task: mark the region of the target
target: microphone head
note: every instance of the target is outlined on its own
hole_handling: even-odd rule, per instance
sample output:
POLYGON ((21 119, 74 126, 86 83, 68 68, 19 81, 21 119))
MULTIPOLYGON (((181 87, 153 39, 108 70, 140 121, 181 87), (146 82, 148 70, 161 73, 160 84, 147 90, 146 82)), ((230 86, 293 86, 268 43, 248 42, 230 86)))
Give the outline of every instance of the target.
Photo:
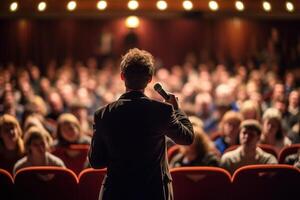
POLYGON ((162 89, 162 87, 160 83, 156 83, 154 86, 154 90, 158 91, 162 89))

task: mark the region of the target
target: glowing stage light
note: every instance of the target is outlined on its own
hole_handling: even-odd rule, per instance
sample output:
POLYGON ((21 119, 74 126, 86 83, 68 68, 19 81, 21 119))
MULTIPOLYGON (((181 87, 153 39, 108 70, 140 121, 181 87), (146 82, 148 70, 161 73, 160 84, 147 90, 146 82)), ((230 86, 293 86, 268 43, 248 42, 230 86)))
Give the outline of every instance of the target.
POLYGON ((67 5, 67 9, 70 11, 72 11, 76 9, 77 5, 76 1, 70 1, 67 5))
POLYGON ((267 12, 271 11, 272 8, 270 3, 268 1, 264 1, 263 4, 263 9, 267 12))
POLYGON ((105 10, 107 7, 107 2, 103 0, 99 1, 97 4, 97 8, 100 10, 105 10))
POLYGON ((139 26, 140 22, 138 17, 136 16, 130 16, 126 18, 125 24, 127 28, 137 28, 139 26))
POLYGON ((191 1, 187 0, 186 0, 184 1, 183 2, 183 8, 186 10, 191 10, 193 7, 193 3, 191 1))
POLYGON ((294 10, 294 6, 292 2, 286 2, 286 8, 288 12, 293 12, 294 10))
POLYGON ((215 1, 210 1, 209 4, 209 8, 213 11, 217 11, 219 8, 219 6, 217 2, 215 1))
POLYGON ((42 12, 45 11, 45 10, 47 6, 48 5, 44 2, 40 2, 38 5, 38 11, 42 12))
POLYGON ((242 1, 236 1, 235 4, 236 9, 239 11, 243 11, 245 9, 244 4, 242 1))
POLYGON ((167 2, 163 0, 159 0, 161 1, 157 1, 156 5, 159 10, 166 10, 168 6, 167 2))
POLYGON ((18 8, 18 3, 16 2, 12 2, 10 5, 10 11, 12 12, 16 12, 18 8))
POLYGON ((139 5, 138 1, 134 0, 130 0, 128 3, 128 8, 131 10, 136 10, 139 6, 139 5))

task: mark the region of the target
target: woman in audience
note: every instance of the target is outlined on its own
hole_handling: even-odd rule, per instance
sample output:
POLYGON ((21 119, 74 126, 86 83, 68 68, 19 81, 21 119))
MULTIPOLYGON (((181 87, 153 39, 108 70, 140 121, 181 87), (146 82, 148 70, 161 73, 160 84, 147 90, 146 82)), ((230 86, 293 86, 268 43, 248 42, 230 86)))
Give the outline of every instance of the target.
POLYGON ((4 115, 0 117, 0 168, 2 168, 12 173, 13 167, 16 161, 23 157, 25 152, 22 137, 22 131, 18 122, 16 118, 13 116, 6 114, 4 114, 4 115))
POLYGON ((85 144, 89 145, 92 139, 88 136, 83 134, 81 130, 81 127, 79 121, 74 115, 69 113, 66 113, 59 116, 57 127, 57 135, 56 133, 57 138, 54 145, 56 147, 68 147, 69 145, 76 144, 85 144))
POLYGON ((264 113, 262 121, 263 121, 263 129, 260 141, 260 143, 274 146, 277 152, 279 153, 282 147, 287 146, 289 146, 291 143, 290 139, 286 136, 285 135, 282 128, 282 119, 281 114, 279 110, 274 108, 268 108, 264 113))
POLYGON ((241 123, 240 130, 240 140, 241 146, 234 150, 230 151, 226 153, 221 157, 221 161, 220 166, 224 168, 233 174, 235 170, 241 167, 246 165, 257 164, 278 164, 277 159, 272 155, 263 151, 261 148, 257 147, 261 134, 261 126, 257 120, 246 120, 241 123))
POLYGON ((49 152, 49 148, 51 144, 48 143, 47 135, 51 136, 46 131, 37 127, 33 126, 25 133, 24 138, 24 140, 26 152, 26 156, 21 159, 16 163, 13 170, 14 175, 19 169, 32 166, 56 166, 65 167, 65 166, 62 160, 49 152))
POLYGON ((246 100, 248 101, 245 101, 242 105, 240 109, 240 113, 242 114, 244 120, 250 119, 254 119, 258 121, 262 120, 261 119, 260 110, 259 106, 255 102, 251 100, 246 100))
POLYGON ((221 132, 217 133, 221 135, 214 141, 216 147, 220 152, 222 155, 226 149, 230 146, 239 144, 239 130, 240 124, 242 121, 242 116, 240 113, 232 111, 227 111, 223 117, 220 123, 219 128, 220 126, 220 131, 221 132))
POLYGON ((205 132, 199 127, 195 127, 194 125, 194 130, 195 136, 193 144, 189 146, 180 146, 180 152, 171 159, 170 163, 170 167, 192 166, 218 166, 219 164, 219 158, 217 154, 217 150, 215 148, 213 143, 209 138, 205 132))

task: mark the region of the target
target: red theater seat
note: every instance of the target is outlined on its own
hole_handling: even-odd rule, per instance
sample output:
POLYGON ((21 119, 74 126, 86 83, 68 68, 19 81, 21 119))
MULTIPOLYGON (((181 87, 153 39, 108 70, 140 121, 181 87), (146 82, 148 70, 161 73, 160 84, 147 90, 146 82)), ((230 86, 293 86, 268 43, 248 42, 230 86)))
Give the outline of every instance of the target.
POLYGON ((13 179, 10 173, 3 169, 0 169, 0 199, 4 199, 11 200, 13 199, 13 179))
POLYGON ((235 200, 241 200, 239 199, 248 200, 266 200, 287 199, 291 197, 295 197, 299 196, 298 191, 300 180, 300 170, 291 166, 287 165, 281 165, 255 165, 245 166, 238 169, 234 174, 232 179, 234 192, 233 192, 235 200))
POLYGON ((89 148, 89 145, 71 145, 71 146, 66 148, 64 147, 59 147, 55 149, 54 150, 52 153, 63 160, 67 168, 70 169, 78 175, 85 167, 86 166, 84 166, 87 160, 87 156, 89 148))
POLYGON ((80 173, 78 178, 79 180, 79 199, 82 200, 98 200, 98 198, 101 186, 107 170, 105 169, 96 169, 91 168, 83 170, 81 173, 80 173))
POLYGON ((78 195, 78 181, 76 175, 71 170, 59 167, 49 167, 44 166, 42 167, 30 167, 22 169, 17 172, 15 176, 15 192, 17 197, 16 199, 41 200, 73 200, 77 199, 78 195))
POLYGON ((177 168, 171 169, 171 173, 173 180, 174 200, 190 200, 213 199, 220 199, 225 200, 230 199, 231 191, 231 177, 229 173, 225 170, 220 168, 214 167, 181 167, 177 168))
POLYGON ((284 162, 287 156, 291 155, 292 154, 296 154, 300 149, 300 144, 293 144, 290 146, 285 147, 280 151, 278 160, 280 164, 284 164, 284 162))

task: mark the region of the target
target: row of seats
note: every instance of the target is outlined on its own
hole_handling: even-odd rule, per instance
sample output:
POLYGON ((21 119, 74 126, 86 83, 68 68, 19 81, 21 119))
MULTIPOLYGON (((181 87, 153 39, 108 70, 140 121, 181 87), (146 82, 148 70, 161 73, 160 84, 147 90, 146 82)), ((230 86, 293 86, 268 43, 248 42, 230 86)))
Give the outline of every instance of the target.
MULTIPOLYGON (((278 155, 275 149, 275 148, 270 145, 262 144, 257 145, 265 151, 275 156, 280 164, 285 164, 284 162, 286 157, 292 154, 296 154, 300 149, 300 144, 291 144, 293 145, 282 148, 279 154, 278 155)), ((179 145, 173 145, 168 151, 168 157, 169 161, 174 157, 179 150, 179 145)), ((230 146, 225 152, 227 152, 233 150, 239 146, 240 145, 232 145, 234 146, 230 146)))
MULTIPOLYGON (((268 200, 285 199, 291 196, 297 197, 298 193, 297 189, 300 182, 300 170, 291 166, 277 164, 279 165, 256 165, 246 166, 239 169, 231 176, 226 170, 215 167, 183 167, 171 169, 173 187, 175 200, 182 200, 223 199, 234 200, 241 199, 250 200, 257 199, 268 200)), ((6 171, 0 169, 0 195, 1 199, 9 200, 13 199, 48 200, 97 200, 102 181, 106 173, 106 169, 85 169, 77 176, 72 170, 56 167, 30 167, 19 170, 14 178, 6 171)))

